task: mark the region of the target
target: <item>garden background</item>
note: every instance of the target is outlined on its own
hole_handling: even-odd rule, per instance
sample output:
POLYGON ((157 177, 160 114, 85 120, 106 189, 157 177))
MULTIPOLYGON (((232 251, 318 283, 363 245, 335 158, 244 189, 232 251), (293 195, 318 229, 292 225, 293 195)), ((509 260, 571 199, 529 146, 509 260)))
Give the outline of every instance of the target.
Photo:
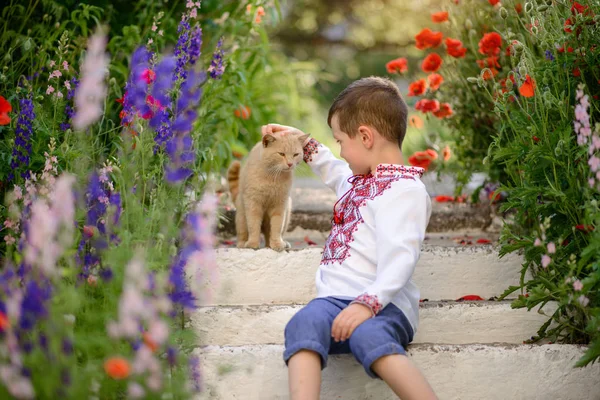
POLYGON ((455 179, 456 191, 436 201, 492 202, 505 222, 500 242, 502 254, 520 251, 524 256, 520 287, 507 288, 505 296, 518 295, 512 306, 533 309, 552 301, 559 305, 533 339, 590 345, 579 367, 600 357, 600 245, 598 197, 600 186, 600 136, 598 100, 600 93, 600 4, 595 1, 548 0, 540 1, 493 0, 249 1, 99 1, 13 0, 0 12, 0 182, 2 230, 0 288, 0 397, 112 397, 185 398, 202 389, 198 359, 193 353, 195 335, 187 324, 189 314, 210 294, 210 279, 218 274, 213 253, 220 175, 233 159, 242 157, 260 137, 260 126, 271 121, 297 126, 333 147, 325 117, 333 97, 352 80, 372 74, 394 78, 410 106, 409 129, 403 151, 409 163, 455 179), (463 189, 475 172, 488 176, 483 185, 463 197, 463 189))

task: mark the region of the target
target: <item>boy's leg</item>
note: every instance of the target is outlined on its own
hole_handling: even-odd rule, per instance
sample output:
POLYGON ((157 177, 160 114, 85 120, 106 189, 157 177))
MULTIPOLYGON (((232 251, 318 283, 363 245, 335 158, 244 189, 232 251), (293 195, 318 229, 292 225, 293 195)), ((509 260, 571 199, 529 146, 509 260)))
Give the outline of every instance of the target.
POLYGON ((291 400, 319 399, 321 383, 321 356, 316 352, 309 350, 300 350, 289 359, 288 366, 289 391, 291 400))
POLYGON ((350 348, 355 357, 363 366, 370 377, 383 379, 402 400, 420 399, 438 399, 422 374, 406 355, 405 348, 412 339, 413 333, 409 322, 401 311, 391 303, 383 309, 377 316, 365 321, 355 329, 349 340, 350 348))
POLYGON ((398 354, 384 356, 376 360, 371 367, 375 373, 384 380, 393 391, 398 396, 403 400, 437 400, 435 393, 420 370, 409 360, 407 356, 398 354))
POLYGON ((321 379, 321 370, 325 368, 331 344, 331 329, 333 321, 345 305, 334 300, 319 298, 312 301, 294 315, 285 328, 285 345, 284 360, 288 366, 289 385, 291 400, 299 399, 306 400, 319 398, 321 379))

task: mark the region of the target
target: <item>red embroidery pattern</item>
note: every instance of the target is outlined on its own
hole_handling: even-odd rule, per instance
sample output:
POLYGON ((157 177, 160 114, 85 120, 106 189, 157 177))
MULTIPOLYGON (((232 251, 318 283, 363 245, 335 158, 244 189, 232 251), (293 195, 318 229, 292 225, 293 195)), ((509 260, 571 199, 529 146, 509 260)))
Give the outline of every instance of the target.
POLYGON ((371 308, 372 312, 376 315, 380 312, 382 308, 383 308, 376 295, 370 295, 366 293, 364 293, 356 298, 352 303, 358 303, 363 304, 371 308))
POLYGON ((393 174, 409 174, 417 176, 421 178, 424 172, 424 168, 418 167, 412 167, 414 166, 408 167, 403 165, 387 164, 379 164, 376 168, 376 175, 383 176, 393 174))
POLYGON ((303 157, 304 161, 308 163, 308 162, 312 161, 312 155, 318 153, 318 148, 321 144, 316 140, 312 138, 306 143, 306 144, 303 149, 303 157))
POLYGON ((401 179, 415 179, 414 175, 422 175, 424 168, 407 167, 400 165, 380 164, 377 169, 378 176, 371 175, 361 176, 352 176, 348 180, 353 186, 345 195, 340 198, 334 207, 333 214, 332 229, 324 247, 321 263, 326 265, 337 262, 342 263, 349 255, 349 245, 354 239, 353 234, 358 228, 359 224, 364 221, 360 212, 359 208, 382 193, 390 187, 392 183, 401 179), (380 167, 390 174, 383 173, 379 174, 380 167))

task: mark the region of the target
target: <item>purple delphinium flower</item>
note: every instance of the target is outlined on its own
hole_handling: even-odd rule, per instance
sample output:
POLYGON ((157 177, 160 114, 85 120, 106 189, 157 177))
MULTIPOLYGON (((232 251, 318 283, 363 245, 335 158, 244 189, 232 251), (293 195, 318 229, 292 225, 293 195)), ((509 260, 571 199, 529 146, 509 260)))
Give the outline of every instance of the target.
POLYGON ((189 23, 185 17, 180 21, 178 28, 178 32, 179 36, 177 44, 175 50, 174 54, 177 59, 177 67, 175 72, 172 76, 172 80, 175 81, 179 78, 186 79, 187 75, 185 68, 186 65, 190 59, 189 48, 190 47, 189 40, 189 35, 190 27, 189 23))
POLYGON ((146 115, 151 111, 146 101, 148 83, 143 77, 144 71, 148 70, 148 62, 150 54, 145 47, 139 47, 133 54, 131 64, 130 75, 125 87, 125 91, 123 100, 122 125, 128 125, 133 122, 133 118, 137 110, 142 115, 146 115))
MULTIPOLYGON (((14 178, 14 171, 22 167, 28 167, 29 165, 31 152, 31 140, 33 132, 32 123, 35 118, 35 116, 32 99, 27 98, 19 99, 20 111, 17 121, 17 125, 15 131, 15 142, 12 154, 12 160, 10 165, 11 171, 7 180, 12 181, 14 178)), ((22 172, 21 177, 26 178, 28 172, 22 172)))
POLYGON ((47 309, 45 303, 50 298, 51 292, 51 286, 46 282, 29 281, 25 287, 25 291, 21 305, 19 324, 19 327, 23 330, 30 330, 35 326, 38 319, 43 318, 47 316, 47 309))
POLYGON ((189 62, 191 65, 195 65, 201 53, 202 39, 202 30, 199 26, 194 29, 190 42, 189 51, 189 62))
POLYGON ((200 365, 200 361, 198 356, 191 356, 189 360, 189 366, 190 378, 194 391, 199 392, 201 391, 201 382, 200 365))
POLYGON ((167 181, 175 184, 186 179, 192 174, 192 170, 188 167, 195 159, 195 153, 191 136, 189 134, 192 128, 193 123, 197 116, 195 109, 200 102, 201 94, 201 90, 200 86, 204 78, 203 74, 190 70, 187 78, 183 83, 181 87, 180 96, 177 102, 177 111, 172 127, 174 134, 172 138, 167 142, 166 149, 170 162, 165 168, 165 173, 167 181))
POLYGON ((216 79, 220 79, 223 74, 225 69, 223 65, 223 55, 222 46, 223 38, 220 38, 218 42, 217 47, 213 55, 213 59, 212 59, 210 67, 207 69, 210 74, 211 78, 216 79))
POLYGON ((550 50, 546 50, 545 53, 545 58, 550 61, 554 61, 555 59, 555 58, 550 50))
MULTIPOLYGON (((65 131, 71 127, 70 121, 73 117, 75 113, 73 108, 71 104, 67 103, 65 106, 65 114, 67 118, 66 121, 60 124, 61 131, 65 131)), ((70 79, 70 88, 68 89, 66 98, 69 102, 73 97, 78 84, 78 80, 75 78, 70 79)))
POLYGON ((173 82, 172 78, 179 62, 173 56, 165 57, 156 67, 155 71, 156 77, 152 89, 151 94, 156 104, 156 108, 152 117, 148 123, 156 132, 155 141, 158 148, 166 143, 171 137, 171 123, 169 111, 172 107, 171 95, 170 92, 173 88, 173 82))

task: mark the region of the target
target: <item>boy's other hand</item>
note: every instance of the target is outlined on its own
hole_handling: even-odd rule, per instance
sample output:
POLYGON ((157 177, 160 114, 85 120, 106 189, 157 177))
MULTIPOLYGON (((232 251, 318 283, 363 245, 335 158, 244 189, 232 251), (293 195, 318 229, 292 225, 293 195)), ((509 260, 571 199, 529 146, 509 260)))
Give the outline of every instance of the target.
POLYGON ((372 317, 372 310, 367 306, 359 303, 355 303, 350 305, 341 312, 338 315, 335 319, 332 326, 332 336, 336 342, 348 340, 355 329, 366 320, 372 317))

